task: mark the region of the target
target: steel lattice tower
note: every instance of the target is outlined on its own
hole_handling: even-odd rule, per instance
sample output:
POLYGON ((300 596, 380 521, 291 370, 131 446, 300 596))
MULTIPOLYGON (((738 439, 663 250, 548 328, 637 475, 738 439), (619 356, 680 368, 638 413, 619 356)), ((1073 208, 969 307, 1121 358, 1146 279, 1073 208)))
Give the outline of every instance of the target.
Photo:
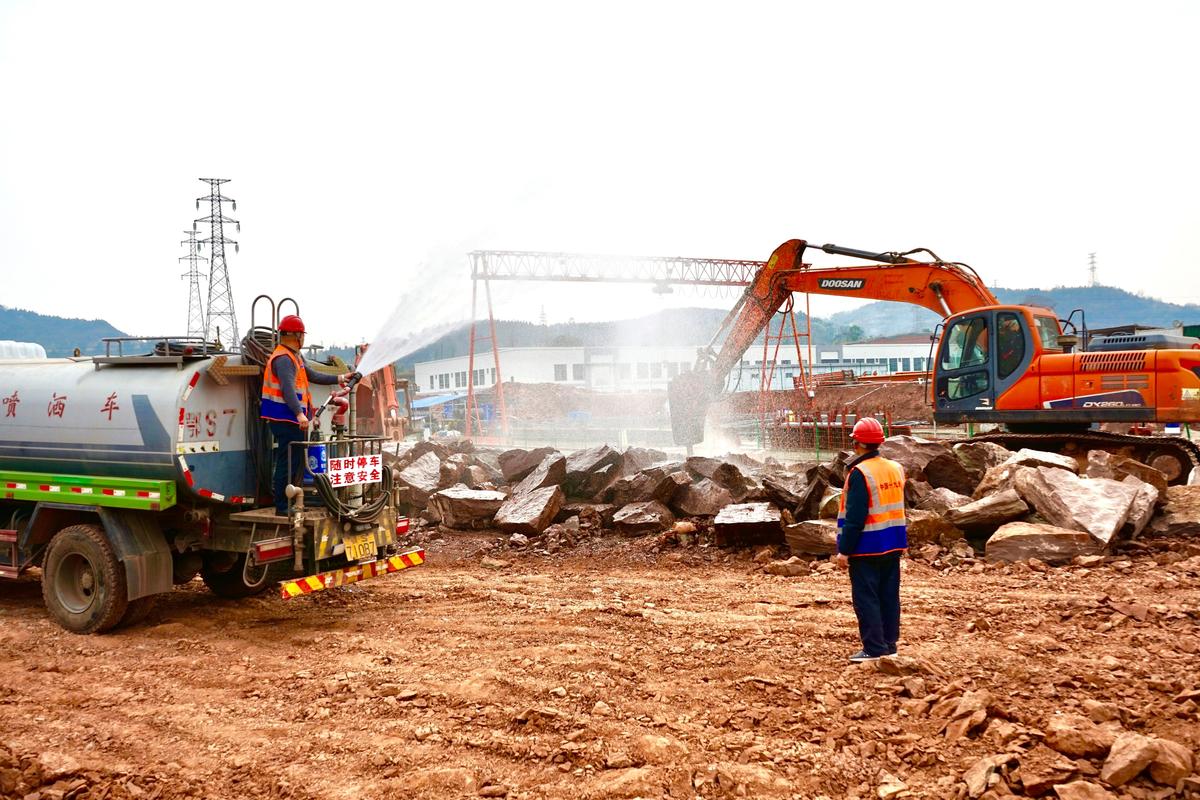
POLYGON ((181 276, 189 279, 189 293, 187 337, 192 338, 204 338, 206 330, 206 321, 203 308, 200 281, 206 276, 198 269, 198 262, 208 260, 199 254, 200 242, 196 239, 197 231, 183 231, 189 238, 179 243, 188 245, 188 255, 179 258, 178 261, 188 261, 188 271, 181 276))
POLYGON ((198 209, 202 200, 210 203, 210 216, 194 220, 193 227, 202 222, 210 223, 210 237, 199 241, 210 246, 210 266, 205 335, 211 341, 219 341, 222 327, 230 347, 237 347, 240 341, 236 317, 234 300, 230 285, 225 254, 225 244, 233 244, 237 253, 238 243, 225 237, 223 233, 224 223, 234 223, 240 233, 240 222, 222 214, 222 203, 229 202, 235 212, 237 202, 220 194, 220 186, 230 179, 200 178, 210 186, 210 195, 196 199, 198 209))

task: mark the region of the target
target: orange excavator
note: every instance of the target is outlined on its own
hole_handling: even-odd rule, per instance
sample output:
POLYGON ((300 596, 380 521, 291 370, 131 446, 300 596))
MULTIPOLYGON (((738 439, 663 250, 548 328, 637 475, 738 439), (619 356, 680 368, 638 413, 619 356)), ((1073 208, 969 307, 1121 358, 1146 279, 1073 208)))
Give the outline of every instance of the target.
POLYGON ((1062 320, 1049 308, 1000 304, 971 266, 945 261, 928 249, 879 253, 825 244, 820 251, 876 262, 857 266, 814 267, 804 262, 805 240, 789 240, 776 248, 698 358, 695 371, 679 375, 668 388, 672 426, 675 443, 689 447, 702 442, 706 410, 723 390, 726 377, 794 291, 917 304, 943 315, 929 379, 933 418, 940 423, 1001 423, 1003 431, 973 437, 1015 448, 1027 446, 1063 452, 1100 449, 1126 453, 1165 472, 1172 483, 1183 482, 1200 462, 1200 446, 1182 437, 1121 435, 1093 429, 1100 423, 1200 423, 1200 341, 1181 337, 1111 337, 1088 349, 1072 319, 1062 320))

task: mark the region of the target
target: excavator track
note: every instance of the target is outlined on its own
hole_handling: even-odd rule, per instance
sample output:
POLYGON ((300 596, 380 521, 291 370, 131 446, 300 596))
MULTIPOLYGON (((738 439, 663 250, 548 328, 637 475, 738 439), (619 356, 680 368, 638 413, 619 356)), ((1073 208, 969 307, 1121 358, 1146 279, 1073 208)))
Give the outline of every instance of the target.
POLYGON ((1129 456, 1163 471, 1172 486, 1186 483, 1192 470, 1200 466, 1200 445, 1182 437, 1140 436, 1100 432, 1060 433, 1018 433, 996 432, 960 439, 955 442, 993 442, 1011 450, 1026 448, 1050 451, 1069 455, 1084 454, 1089 450, 1100 449, 1129 456))

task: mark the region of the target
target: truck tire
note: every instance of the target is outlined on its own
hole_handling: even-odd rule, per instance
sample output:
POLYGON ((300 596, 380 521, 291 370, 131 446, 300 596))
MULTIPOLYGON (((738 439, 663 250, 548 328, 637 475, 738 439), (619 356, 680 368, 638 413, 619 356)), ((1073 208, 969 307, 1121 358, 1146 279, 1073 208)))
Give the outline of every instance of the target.
POLYGON ((44 603, 54 619, 65 629, 80 634, 98 633, 111 629, 120 623, 128 607, 125 571, 100 525, 82 524, 66 527, 53 537, 45 555, 42 580, 44 603))
POLYGON ((210 590, 218 596, 229 599, 240 599, 260 594, 272 586, 290 571, 290 562, 276 562, 262 566, 247 566, 247 554, 239 554, 229 566, 207 561, 201 571, 201 577, 210 590))

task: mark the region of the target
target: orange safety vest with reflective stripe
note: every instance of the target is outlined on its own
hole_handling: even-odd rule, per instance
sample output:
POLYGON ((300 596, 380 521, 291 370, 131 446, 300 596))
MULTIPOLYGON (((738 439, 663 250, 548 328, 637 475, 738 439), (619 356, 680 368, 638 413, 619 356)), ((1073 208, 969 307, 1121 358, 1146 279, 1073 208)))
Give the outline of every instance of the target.
POLYGON ((281 344, 276 347, 268 361, 264 373, 260 410, 261 418, 273 421, 287 422, 297 424, 296 415, 292 413, 285 399, 282 386, 272 366, 276 358, 287 357, 292 361, 296 369, 295 388, 296 396, 308 417, 313 417, 313 405, 306 368, 301 358, 285 346, 281 344))
POLYGON ((846 499, 849 492, 850 473, 857 470, 864 476, 869 495, 869 508, 863 529, 853 556, 881 555, 905 550, 907 546, 907 531, 904 501, 904 490, 905 478, 903 468, 899 463, 882 457, 866 458, 854 466, 848 474, 840 499, 838 519, 839 532, 844 525, 846 499))

